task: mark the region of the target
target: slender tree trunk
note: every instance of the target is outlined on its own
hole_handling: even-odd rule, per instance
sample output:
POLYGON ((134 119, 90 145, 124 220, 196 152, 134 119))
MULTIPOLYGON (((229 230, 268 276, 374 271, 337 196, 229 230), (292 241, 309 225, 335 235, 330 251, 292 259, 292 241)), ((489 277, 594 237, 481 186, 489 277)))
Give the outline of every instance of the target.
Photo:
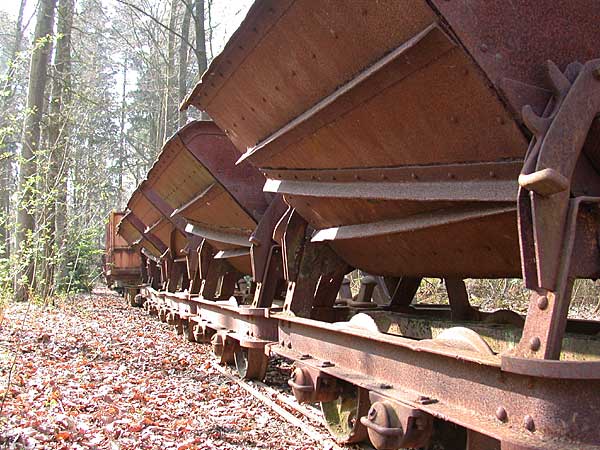
MULTIPOLYGON (((164 128, 163 143, 175 130, 177 111, 177 105, 175 99, 175 85, 176 79, 175 56, 175 43, 176 37, 173 32, 168 32, 167 57, 167 77, 165 89, 164 104, 164 128)), ((169 23, 169 30, 175 30, 176 25, 178 0, 171 0, 169 23)))
POLYGON ((198 69, 198 76, 201 76, 205 72, 207 67, 206 44, 205 22, 204 5, 204 0, 195 0, 195 12, 194 16, 195 24, 196 46, 195 46, 198 69))
MULTIPOLYGON (((206 39, 204 4, 204 0, 195 0, 195 15, 194 13, 196 43, 195 50, 198 68, 198 77, 201 77, 207 68, 206 39)), ((208 115, 202 110, 199 116, 203 119, 209 119, 208 115)))
POLYGON ((123 178, 125 151, 125 130, 126 108, 127 67, 128 63, 127 56, 124 57, 122 77, 123 79, 122 85, 122 89, 120 123, 119 153, 118 158, 118 166, 119 170, 118 177, 118 204, 120 208, 124 206, 124 200, 123 195, 124 193, 123 178))
POLYGON ((52 82, 52 97, 49 108, 50 116, 48 131, 49 144, 51 149, 49 175, 47 184, 50 198, 49 213, 47 227, 48 233, 46 254, 47 258, 45 274, 45 288, 44 297, 50 294, 61 280, 63 274, 61 264, 58 264, 58 277, 56 277, 56 263, 64 259, 62 254, 65 246, 66 200, 66 182, 68 173, 69 159, 68 152, 70 125, 68 118, 71 101, 71 37, 73 20, 74 0, 59 0, 57 30, 60 37, 56 46, 54 65, 54 76, 52 82))
POLYGON ((54 16, 56 0, 41 0, 38 11, 36 27, 34 37, 34 48, 31 59, 28 89, 27 110, 23 128, 19 177, 20 204, 18 209, 16 234, 18 251, 21 256, 19 263, 23 265, 23 269, 17 271, 20 275, 17 280, 16 289, 16 300, 26 300, 29 288, 33 280, 34 262, 29 253, 30 238, 35 228, 35 224, 32 201, 35 193, 31 190, 35 185, 36 165, 35 156, 38 150, 40 139, 40 125, 42 113, 44 106, 44 97, 51 44, 50 36, 53 32, 54 16))
POLYGON ((211 61, 214 57, 213 46, 213 37, 212 14, 212 0, 207 0, 207 11, 208 37, 208 41, 210 53, 210 57, 211 61))
MULTIPOLYGON (((10 207, 11 163, 13 152, 12 144, 5 141, 0 143, 0 258, 10 258, 10 207)), ((7 115, 8 111, 12 111, 13 101, 15 90, 15 71, 17 55, 21 51, 21 47, 23 39, 23 17, 26 0, 21 0, 15 30, 15 38, 8 62, 7 71, 5 75, 5 84, 2 90, 2 99, 0 115, 1 119, 0 127, 4 128, 7 124, 8 119, 7 115)))
MULTIPOLYGON (((180 40, 179 55, 178 94, 179 103, 182 102, 187 94, 187 81, 188 59, 189 46, 187 42, 183 39, 180 40)), ((191 7, 185 5, 185 9, 181 29, 181 34, 186 40, 189 39, 189 33, 191 14, 191 7)), ((187 111, 179 111, 179 128, 185 125, 187 121, 187 111)))

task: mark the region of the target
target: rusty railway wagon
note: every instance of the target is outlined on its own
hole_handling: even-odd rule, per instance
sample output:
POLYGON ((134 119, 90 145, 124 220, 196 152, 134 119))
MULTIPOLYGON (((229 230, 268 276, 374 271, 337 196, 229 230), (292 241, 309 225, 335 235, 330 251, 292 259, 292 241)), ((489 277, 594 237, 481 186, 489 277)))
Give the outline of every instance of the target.
POLYGON ((150 313, 173 325, 191 341, 211 341, 222 362, 235 362, 242 376, 253 378, 264 378, 268 360, 265 346, 277 339, 277 324, 268 314, 281 306, 285 295, 281 256, 272 236, 274 227, 286 208, 281 196, 265 194, 262 190, 265 178, 250 164, 234 164, 240 155, 229 139, 213 122, 194 121, 179 130, 166 144, 146 179, 136 190, 128 203, 129 211, 123 222, 124 227, 134 230, 132 240, 141 235, 148 244, 145 254, 151 253, 150 245, 154 247, 152 262, 159 271, 142 289, 139 300, 150 313))
POLYGON ((105 228, 105 252, 102 259, 103 273, 108 286, 124 293, 128 292, 130 288, 136 290, 142 279, 142 262, 138 251, 131 246, 131 242, 127 241, 123 236, 118 233, 118 226, 124 214, 123 212, 112 211, 109 215, 105 228))
POLYGON ((320 402, 330 431, 340 443, 370 440, 377 449, 600 449, 600 320, 578 320, 569 316, 571 293, 575 279, 597 279, 600 273, 600 58, 600 4, 595 0, 486 2, 482 0, 347 0, 259 0, 182 106, 205 110, 215 122, 191 122, 172 137, 145 181, 133 195, 120 228, 160 269, 162 282, 157 284, 149 264, 141 294, 147 306, 192 340, 211 342, 222 363, 234 361, 243 377, 262 378, 269 353, 295 360, 290 386, 299 402, 320 402), (521 278, 531 297, 526 315, 509 310, 481 311, 470 304, 465 278, 521 278), (361 289, 358 301, 344 301, 344 276, 355 268, 373 275, 388 294, 386 302, 371 302, 372 288, 361 289), (417 291, 426 276, 444 279, 448 305, 428 305, 418 301, 417 291))

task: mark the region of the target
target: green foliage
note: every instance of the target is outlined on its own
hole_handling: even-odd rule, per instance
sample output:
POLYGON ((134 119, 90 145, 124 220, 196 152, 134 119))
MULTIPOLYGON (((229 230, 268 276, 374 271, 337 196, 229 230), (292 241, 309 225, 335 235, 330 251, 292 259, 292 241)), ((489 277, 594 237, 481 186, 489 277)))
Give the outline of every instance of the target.
POLYGON ((101 274, 101 257, 103 250, 99 247, 98 242, 103 236, 103 227, 101 225, 97 227, 91 227, 84 230, 72 239, 73 245, 69 246, 66 251, 66 255, 67 277, 65 289, 69 293, 73 292, 90 291, 94 284, 101 274))

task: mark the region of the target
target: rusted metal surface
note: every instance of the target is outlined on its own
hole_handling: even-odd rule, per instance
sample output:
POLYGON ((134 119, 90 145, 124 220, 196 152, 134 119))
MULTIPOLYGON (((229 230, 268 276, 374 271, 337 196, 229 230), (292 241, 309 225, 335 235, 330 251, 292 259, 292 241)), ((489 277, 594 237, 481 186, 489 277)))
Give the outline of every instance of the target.
POLYGON ((593 415, 580 414, 579 411, 594 411, 599 399, 599 380, 595 377, 586 381, 579 379, 534 381, 529 377, 500 370, 500 358, 453 348, 435 341, 417 341, 361 331, 355 328, 344 329, 340 324, 330 325, 306 319, 281 317, 279 324, 279 345, 272 348, 276 353, 299 360, 331 375, 418 409, 439 418, 451 421, 506 443, 520 444, 525 448, 565 449, 570 448, 596 448, 600 439, 593 415), (523 418, 528 415, 532 416, 535 434, 524 427, 523 418), (500 406, 505 411, 500 420, 496 414, 500 406), (322 361, 329 361, 328 367, 322 367, 322 361))
POLYGON ((108 285, 128 283, 137 284, 141 277, 141 268, 142 262, 139 253, 136 249, 131 247, 125 237, 118 233, 118 226, 121 219, 125 213, 114 211, 110 213, 105 229, 105 253, 103 259, 103 272, 108 285))
MULTIPOLYGON (((145 196, 179 232, 183 233, 189 243, 193 240, 193 245, 185 248, 175 245, 182 252, 196 251, 202 238, 215 250, 212 258, 224 260, 242 274, 251 273, 250 253, 244 249, 250 247, 249 237, 266 208, 266 199, 262 190, 263 176, 249 164, 234 165, 238 153, 223 132, 212 122, 194 121, 179 130, 167 142, 140 189, 145 196)), ((214 290, 193 285, 193 289, 207 293, 214 290)), ((192 281, 195 277, 193 268, 187 267, 192 281)), ((196 263, 196 257, 190 257, 187 262, 196 263)), ((220 276, 230 272, 219 270, 220 276)), ((215 262, 215 266, 224 267, 220 262, 215 262)))
POLYGON ((565 236, 561 242, 561 251, 556 288, 552 290, 539 288, 532 292, 523 336, 517 355, 536 358, 557 359, 562 347, 562 340, 566 327, 572 284, 575 277, 582 276, 593 278, 598 278, 598 232, 600 224, 596 212, 594 221, 584 220, 579 220, 584 213, 582 205, 588 204, 597 205, 600 201, 599 197, 578 197, 569 201, 567 224, 565 236))
MULTIPOLYGON (((285 194, 286 200, 319 231, 315 239, 327 241, 350 265, 375 274, 402 276, 515 276, 521 271, 515 217, 516 177, 527 146, 527 139, 474 63, 452 36, 442 29, 428 3, 418 3, 400 13, 401 4, 351 5, 343 12, 332 12, 334 4, 326 2, 315 8, 300 8, 301 2, 294 2, 271 29, 257 29, 263 39, 217 83, 218 74, 227 63, 217 59, 191 98, 208 111, 221 127, 236 135, 239 150, 250 149, 243 158, 262 168, 269 179, 265 190, 285 194), (330 72, 317 74, 309 82, 283 88, 255 102, 252 94, 260 90, 258 78, 243 76, 259 68, 258 59, 263 48, 282 39, 284 23, 294 27, 319 11, 349 21, 367 12, 356 31, 364 35, 377 34, 377 26, 397 14, 397 23, 365 49, 360 63, 350 57, 356 50, 348 45, 337 49, 345 63, 330 72), (255 127, 231 115, 251 106, 264 112, 263 127, 255 127), (295 88, 303 95, 288 98, 290 104, 277 115, 267 113, 278 95, 289 96, 295 88), (434 230, 440 238, 435 242, 427 238, 434 230), (312 94, 313 104, 304 103, 314 90, 322 95, 312 94), (232 82, 245 87, 244 96, 232 82), (431 242, 431 248, 423 248, 423 242, 431 242), (473 257, 460 258, 460 251, 473 257), (453 242, 450 247, 436 242, 453 242)), ((271 17, 258 5, 239 33, 248 33, 253 24, 271 17)), ((320 23, 305 25, 300 34, 307 37, 319 32, 320 23)), ((290 61, 277 52, 270 59, 288 69, 290 61)), ((330 50, 326 41, 314 41, 320 51, 330 50)), ((262 69, 262 74, 273 73, 271 65, 262 69)), ((337 32, 334 18, 328 25, 337 32)))
MULTIPOLYGON (((582 151, 593 120, 600 111, 600 81, 593 72, 600 69, 600 59, 584 64, 572 64, 562 73, 555 64, 549 61, 547 72, 556 93, 552 110, 545 116, 538 116, 530 109, 524 108, 524 116, 527 125, 535 135, 535 143, 531 146, 522 173, 519 178, 519 184, 529 195, 521 201, 521 208, 526 215, 528 207, 523 203, 530 204, 531 223, 535 222, 535 228, 523 226, 522 245, 535 245, 536 280, 526 279, 527 284, 551 290, 555 288, 560 257, 560 242, 565 229, 569 199, 569 193, 576 164, 582 151), (526 242, 532 237, 534 242, 526 242)), ((532 269, 526 269, 525 273, 531 273, 532 269)))
POLYGON ((149 232, 168 245, 162 263, 167 290, 182 289, 186 275, 199 298, 150 294, 149 310, 201 342, 211 339, 221 363, 238 361, 241 376, 263 374, 268 347, 298 362, 291 386, 300 397, 329 404, 340 399, 340 385, 352 386, 371 397, 372 413, 360 412, 360 420, 344 426, 343 441, 359 426, 379 449, 428 446, 433 426, 441 420, 469 429, 461 441, 470 449, 599 449, 600 357, 595 336, 599 325, 567 320, 572 282, 577 278, 600 278, 600 175, 600 62, 598 53, 600 4, 591 0, 552 0, 547 4, 526 0, 493 4, 483 1, 397 0, 337 2, 330 0, 259 0, 184 104, 206 110, 222 130, 205 122, 191 123, 173 136, 128 207, 146 228, 137 232, 148 242, 149 232), (470 305, 463 279, 523 276, 532 295, 526 318, 509 311, 481 312, 470 305), (371 285, 364 284, 358 302, 335 303, 345 274, 355 268, 390 279, 389 305, 382 307, 371 301, 371 285), (442 308, 411 303, 423 277, 444 277, 450 304, 442 308), (242 275, 252 273, 257 283, 251 308, 238 307, 236 285, 242 275), (274 299, 286 288, 283 312, 272 318, 274 299), (260 188, 265 176, 265 191, 278 195, 270 207, 260 188), (181 271, 182 255, 199 270, 181 271), (198 236, 185 247, 185 232, 198 236), (331 380, 323 390, 317 379, 331 380))
MULTIPOLYGON (((598 57, 598 47, 592 44, 600 39, 600 30, 597 25, 597 19, 600 14, 600 5, 595 0, 554 0, 550 2, 540 2, 533 0, 520 0, 513 2, 490 2, 479 0, 466 2, 457 1, 434 0, 430 2, 444 19, 468 52, 484 71, 491 82, 502 89, 504 80, 513 80, 539 87, 546 87, 544 67, 547 60, 554 60, 562 69, 574 61, 587 61, 598 57), (552 39, 547 33, 552 30, 552 39)), ((537 101, 538 111, 542 111, 549 97, 537 101)), ((517 118, 521 110, 518 103, 514 111, 517 118)))
POLYGON ((177 132, 182 142, 191 154, 199 161, 218 183, 224 187, 239 204, 243 210, 255 220, 260 220, 269 203, 261 189, 265 178, 250 164, 232 164, 238 157, 237 151, 227 136, 212 122, 192 122, 177 132))
POLYGON ((148 227, 131 211, 130 211, 122 217, 119 227, 125 234, 129 234, 133 239, 143 239, 141 246, 150 251, 154 256, 158 257, 166 251, 168 247, 168 242, 164 242, 157 236, 147 230, 148 227))
POLYGON ((361 423, 368 428, 369 437, 374 446, 379 449, 390 448, 419 448, 428 446, 433 432, 433 417, 416 408, 412 408, 377 393, 371 393, 371 406, 366 416, 360 418, 361 423))

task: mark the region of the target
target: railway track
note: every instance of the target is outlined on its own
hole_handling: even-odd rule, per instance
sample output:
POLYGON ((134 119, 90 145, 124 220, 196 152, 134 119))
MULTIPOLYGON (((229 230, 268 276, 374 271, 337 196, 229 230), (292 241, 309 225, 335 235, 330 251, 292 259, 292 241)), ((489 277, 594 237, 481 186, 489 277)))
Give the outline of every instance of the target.
POLYGON ((270 386, 262 382, 252 381, 247 382, 236 376, 233 372, 222 366, 212 361, 212 366, 225 377, 237 384, 275 413, 292 425, 299 429, 309 437, 317 442, 322 443, 324 448, 339 450, 344 450, 329 437, 324 425, 324 421, 319 410, 311 406, 301 405, 297 403, 293 396, 283 390, 280 385, 275 387, 270 386))

